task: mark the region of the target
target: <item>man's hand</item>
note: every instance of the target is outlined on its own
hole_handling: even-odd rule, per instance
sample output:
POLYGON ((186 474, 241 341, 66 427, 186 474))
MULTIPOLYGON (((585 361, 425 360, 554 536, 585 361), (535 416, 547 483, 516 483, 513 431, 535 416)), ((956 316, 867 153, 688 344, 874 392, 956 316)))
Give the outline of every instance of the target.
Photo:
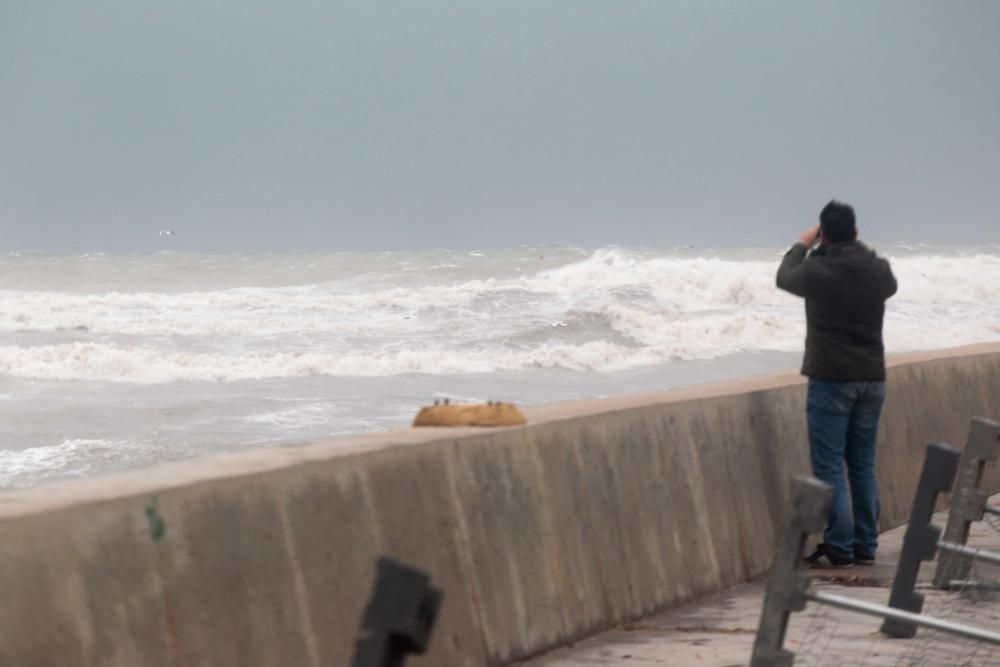
POLYGON ((813 248, 820 240, 820 231, 821 227, 817 224, 806 231, 802 233, 798 241, 808 249, 813 248))

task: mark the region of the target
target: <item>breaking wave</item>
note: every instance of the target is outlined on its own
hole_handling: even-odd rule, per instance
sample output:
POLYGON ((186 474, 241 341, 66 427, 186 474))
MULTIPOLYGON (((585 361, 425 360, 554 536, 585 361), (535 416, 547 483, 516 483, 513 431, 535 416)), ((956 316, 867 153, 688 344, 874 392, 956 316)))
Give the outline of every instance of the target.
POLYGON ((20 485, 26 475, 43 476, 48 474, 66 476, 76 476, 86 474, 94 462, 102 458, 121 458, 123 442, 100 439, 67 439, 56 445, 31 447, 20 450, 0 450, 0 487, 20 485))
MULTIPOLYGON (((684 359, 706 359, 747 351, 801 349, 804 330, 801 302, 773 287, 777 257, 750 259, 666 256, 611 247, 547 270, 521 271, 520 266, 473 275, 436 260, 427 262, 425 271, 411 261, 403 269, 291 287, 254 287, 170 293, 148 291, 87 293, 0 290, 0 363, 0 374, 21 378, 151 383, 182 381, 220 382, 315 375, 380 376, 408 373, 459 374, 557 367, 585 371, 614 371, 684 359)), ((964 255, 923 255, 892 258, 901 291, 889 304, 885 339, 890 352, 927 349, 1000 339, 1000 254, 982 253, 964 255)))

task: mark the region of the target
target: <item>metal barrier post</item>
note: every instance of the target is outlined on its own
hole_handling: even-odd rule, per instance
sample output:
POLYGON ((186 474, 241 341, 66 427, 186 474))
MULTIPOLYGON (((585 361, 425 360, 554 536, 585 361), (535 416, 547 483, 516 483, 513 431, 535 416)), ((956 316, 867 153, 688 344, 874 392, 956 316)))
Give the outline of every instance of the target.
POLYGON ((767 581, 765 598, 751 660, 751 667, 790 667, 794 661, 794 653, 784 650, 783 645, 790 614, 804 609, 807 601, 806 595, 810 582, 808 575, 799 570, 807 538, 812 533, 821 531, 825 525, 832 497, 832 487, 814 479, 797 477, 793 480, 791 510, 776 550, 767 581))
MULTIPOLYGON (((951 498, 947 523, 943 536, 943 541, 964 546, 967 542, 971 523, 982 520, 986 511, 995 512, 987 506, 988 494, 979 488, 986 464, 995 461, 1000 455, 1000 423, 982 418, 974 418, 971 423, 968 439, 960 460, 955 488, 951 498)), ((933 580, 934 587, 944 589, 951 588, 954 581, 965 581, 968 577, 972 561, 968 556, 961 553, 950 551, 940 553, 933 580)))
POLYGON ((373 593, 366 610, 355 646, 355 653, 351 667, 400 667, 408 654, 422 654, 426 649, 442 598, 441 592, 431 586, 429 577, 420 571, 407 567, 388 558, 380 558, 377 562, 377 577, 373 593))
MULTIPOLYGON (((960 454, 957 450, 942 444, 933 444, 928 446, 897 568, 888 605, 892 608, 919 614, 923 608, 924 596, 914 591, 916 581, 922 561, 932 559, 935 555, 941 534, 941 529, 931 523, 938 494, 951 489, 957 469, 960 454)), ((882 632, 892 637, 907 638, 915 636, 918 625, 908 621, 887 618, 881 628, 882 632)))

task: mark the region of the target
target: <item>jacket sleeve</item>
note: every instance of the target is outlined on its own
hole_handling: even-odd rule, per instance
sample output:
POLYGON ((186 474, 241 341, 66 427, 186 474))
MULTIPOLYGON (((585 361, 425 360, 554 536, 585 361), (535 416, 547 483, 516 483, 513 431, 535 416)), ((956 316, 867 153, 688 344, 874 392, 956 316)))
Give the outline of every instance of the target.
POLYGON ((895 295, 898 289, 898 283, 891 269, 891 266, 888 261, 883 259, 884 265, 884 273, 882 281, 882 287, 883 297, 887 299, 895 295))
POLYGON ((776 281, 777 287, 800 297, 805 297, 807 289, 806 270, 804 263, 808 250, 802 243, 796 243, 785 255, 778 270, 776 281))

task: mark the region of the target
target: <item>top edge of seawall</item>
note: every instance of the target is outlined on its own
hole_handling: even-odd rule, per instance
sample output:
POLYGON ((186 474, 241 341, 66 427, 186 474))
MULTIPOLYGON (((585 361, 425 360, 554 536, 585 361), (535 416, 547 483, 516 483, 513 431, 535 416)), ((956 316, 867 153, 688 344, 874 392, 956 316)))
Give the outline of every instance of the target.
MULTIPOLYGON (((167 490, 229 479, 253 476, 319 461, 357 456, 402 447, 447 443, 495 432, 495 429, 465 428, 401 428, 378 433, 337 436, 300 443, 211 455, 80 479, 59 481, 31 487, 0 490, 0 520, 52 511, 74 505, 98 503, 126 497, 153 495, 167 490)), ((529 423, 514 429, 522 429, 581 417, 665 404, 674 404, 803 384, 806 379, 796 373, 784 372, 688 386, 659 392, 632 394, 596 399, 585 399, 522 407, 529 423)), ((999 353, 1000 342, 969 345, 941 350, 893 355, 886 361, 889 368, 939 360, 999 353)))

